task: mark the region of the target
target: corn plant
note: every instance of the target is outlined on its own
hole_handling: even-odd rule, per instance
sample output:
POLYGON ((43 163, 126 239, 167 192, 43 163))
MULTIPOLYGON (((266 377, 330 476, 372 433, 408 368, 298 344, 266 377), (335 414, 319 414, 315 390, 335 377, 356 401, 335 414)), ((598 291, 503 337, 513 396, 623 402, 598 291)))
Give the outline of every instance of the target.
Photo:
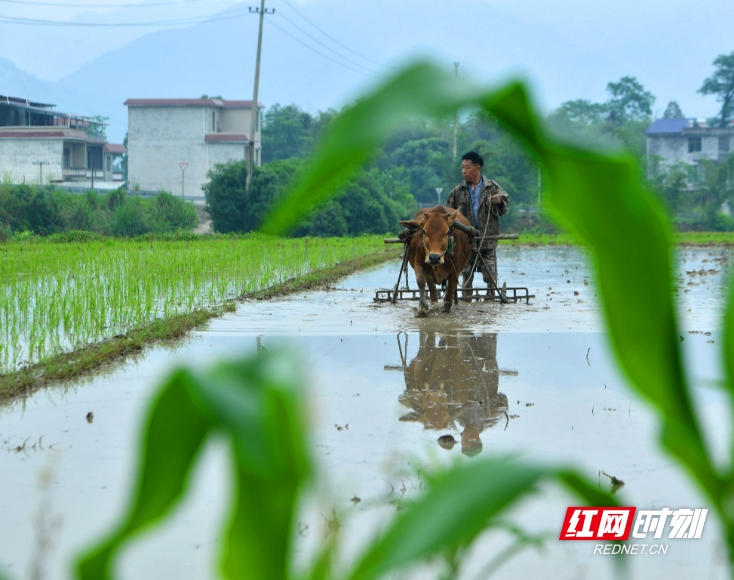
MULTIPOLYGON (((729 543, 732 538, 727 499, 732 478, 730 471, 715 468, 691 405, 689 390, 682 372, 672 292, 671 232, 665 217, 652 195, 641 186, 634 161, 624 156, 602 155, 558 142, 547 134, 529 106, 524 88, 516 83, 494 92, 473 88, 457 89, 450 76, 421 63, 402 72, 337 119, 306 175, 273 213, 268 223, 270 232, 284 232, 305 210, 324 200, 361 163, 365 161, 381 139, 410 114, 443 117, 462 107, 482 107, 522 138, 545 166, 548 206, 573 235, 589 247, 595 267, 599 294, 615 354, 631 385, 651 403, 659 418, 662 444, 692 476, 725 523, 729 543), (627 280, 635 279, 647 292, 627 293, 627 280)), ((196 456, 207 433, 218 429, 230 439, 236 476, 236 492, 228 527, 221 543, 220 572, 225 578, 292 578, 291 545, 298 494, 312 469, 303 431, 302 390, 290 356, 268 356, 220 365, 204 375, 180 370, 166 383, 149 416, 134 500, 120 526, 79 562, 79 578, 113 578, 114 556, 131 534, 164 518, 184 494, 196 456)), ((457 553, 491 525, 506 508, 536 488, 541 479, 557 479, 591 505, 608 506, 616 503, 570 468, 521 463, 504 457, 472 462, 428 476, 428 490, 419 501, 399 515, 381 536, 367 545, 353 566, 340 574, 331 567, 337 543, 329 544, 305 575, 311 579, 340 577, 363 580, 376 578, 438 554, 457 553)), ((727 349, 731 348, 734 329, 727 325, 727 349)))
MULTIPOLYGON (((659 419, 661 444, 689 473, 722 520, 730 549, 732 545, 732 467, 715 468, 692 407, 678 348, 672 288, 671 228, 653 196, 641 186, 634 161, 626 157, 593 153, 552 140, 533 113, 522 85, 512 84, 496 92, 472 88, 457 89, 452 77, 421 63, 402 72, 337 119, 306 176, 274 212, 269 223, 271 231, 285 231, 306 208, 326 199, 338 184, 365 159, 384 136, 408 115, 443 117, 462 107, 482 107, 522 138, 543 163, 546 172, 547 204, 569 231, 589 247, 595 267, 598 291, 617 361, 632 385, 651 404, 659 419), (628 293, 627 282, 632 278, 647 291, 628 293)), ((294 577, 291 566, 293 527, 299 494, 313 469, 306 440, 301 374, 290 355, 276 354, 221 364, 203 374, 180 369, 167 380, 153 404, 146 425, 134 497, 120 525, 78 562, 79 579, 88 580, 114 577, 114 558, 125 541, 139 530, 154 525, 171 512, 187 490, 194 465, 208 435, 218 431, 229 440, 234 468, 234 498, 227 527, 220 543, 219 572, 224 578, 282 579, 294 577)), ((527 464, 505 458, 470 462, 429 477, 428 491, 367 546, 352 567, 339 574, 331 567, 337 543, 328 544, 305 575, 309 578, 373 579, 439 553, 454 552, 471 543, 504 510, 548 478, 556 478, 591 505, 615 505, 569 468, 527 464)), ((734 394, 734 300, 730 300, 725 335, 727 389, 734 394)))

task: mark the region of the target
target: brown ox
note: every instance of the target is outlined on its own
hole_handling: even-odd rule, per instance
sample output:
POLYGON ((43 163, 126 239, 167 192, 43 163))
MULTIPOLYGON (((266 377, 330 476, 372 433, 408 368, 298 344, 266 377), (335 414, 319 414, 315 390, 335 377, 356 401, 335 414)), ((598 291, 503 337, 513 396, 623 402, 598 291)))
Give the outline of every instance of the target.
MULTIPOLYGON (((508 407, 507 396, 499 391, 499 375, 508 372, 499 370, 497 360, 497 334, 476 335, 452 331, 441 333, 421 331, 419 335, 420 344, 416 356, 409 364, 404 361, 402 367, 406 388, 399 398, 401 403, 412 411, 401 417, 401 421, 420 422, 429 430, 445 431, 454 428, 460 431, 462 452, 470 456, 474 455, 483 449, 480 434, 500 421, 504 422, 508 407)), ((439 438, 439 445, 444 445, 439 438)))
POLYGON ((456 228, 451 227, 455 219, 469 227, 467 219, 457 210, 443 206, 432 207, 419 210, 415 220, 401 221, 401 225, 415 233, 410 242, 409 261, 414 270, 420 293, 420 303, 422 307, 428 308, 425 292, 426 282, 429 286, 431 302, 437 302, 436 285, 449 281, 444 300, 444 311, 449 313, 455 296, 459 276, 471 256, 471 247, 468 235, 456 228), (449 236, 453 237, 453 244, 449 245, 449 236))

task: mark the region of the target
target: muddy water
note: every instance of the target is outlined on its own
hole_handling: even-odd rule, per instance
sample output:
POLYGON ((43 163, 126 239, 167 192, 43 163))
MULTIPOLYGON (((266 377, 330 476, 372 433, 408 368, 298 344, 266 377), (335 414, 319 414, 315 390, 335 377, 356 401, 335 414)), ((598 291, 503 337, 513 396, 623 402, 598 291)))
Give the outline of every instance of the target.
MULTIPOLYGON (((394 285, 398 264, 391 264, 347 278, 333 290, 244 304, 233 314, 215 321, 178 350, 154 349, 138 362, 84 384, 50 389, 0 412, 0 560, 15 578, 30 577, 30 561, 46 570, 45 578, 67 578, 71 556, 109 529, 127 499, 140 417, 161 378, 176 364, 206 365, 217 359, 255 351, 257 342, 269 349, 285 342, 300 352, 310 373, 314 455, 323 473, 318 492, 299 517, 298 558, 301 563, 321 544, 337 516, 348 562, 365 540, 396 514, 398 501, 415 501, 422 487, 416 466, 509 454, 531 460, 574 465, 608 489, 610 474, 626 482, 619 492, 626 505, 642 508, 708 507, 689 481, 655 443, 656 423, 648 408, 629 389, 615 367, 604 334, 587 258, 579 249, 501 249, 500 272, 510 285, 527 286, 537 297, 530 305, 462 304, 451 314, 416 318, 411 304, 377 305, 372 302, 374 288, 394 285)), ((719 351, 720 311, 728 251, 703 249, 680 252, 677 285, 685 357, 706 434, 722 461, 726 461, 731 420, 716 382, 721 379, 719 351)), ((209 578, 228 489, 223 448, 215 440, 197 474, 194 493, 169 525, 133 544, 120 561, 122 578, 209 578)), ((544 552, 525 551, 499 568, 497 577, 604 578, 613 576, 612 556, 593 555, 594 542, 559 542, 557 538, 566 507, 578 502, 550 484, 513 510, 509 518, 529 532, 550 534, 544 552)), ((669 545, 667 554, 629 557, 633 577, 722 577, 725 572, 718 522, 710 513, 701 540, 660 540, 669 545)), ((464 562, 463 578, 484 577, 484 566, 511 543, 506 534, 492 532, 481 538, 464 562)), ((407 577, 434 577, 436 570, 422 568, 407 577)))

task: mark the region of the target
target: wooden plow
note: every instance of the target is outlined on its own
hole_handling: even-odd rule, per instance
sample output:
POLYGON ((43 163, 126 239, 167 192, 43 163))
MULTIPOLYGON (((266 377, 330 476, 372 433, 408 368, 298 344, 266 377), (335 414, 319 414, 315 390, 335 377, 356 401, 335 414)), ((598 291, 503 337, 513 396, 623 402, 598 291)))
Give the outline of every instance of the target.
MULTIPOLYGON (((411 230, 405 229, 400 233, 398 238, 384 238, 384 244, 393 244, 400 243, 404 244, 404 253, 397 281, 393 289, 385 288, 376 290, 374 302, 389 302, 394 304, 398 300, 411 300, 418 301, 420 297, 419 289, 409 289, 408 280, 408 259, 411 239, 414 234, 411 230), (405 288, 399 288, 403 272, 405 273, 405 288)), ((507 287, 506 283, 500 288, 492 278, 488 288, 467 288, 457 287, 456 292, 460 300, 471 301, 497 301, 503 303, 515 302, 523 300, 528 304, 530 299, 536 296, 530 295, 527 287, 507 287)), ((477 250, 484 239, 500 240, 505 239, 520 239, 518 234, 485 235, 482 239, 476 229, 454 221, 454 225, 469 235, 474 250, 477 250)), ((444 289, 437 286, 438 300, 442 299, 444 295, 444 289)), ((485 267, 489 271, 488 267, 480 251, 478 255, 485 267)))

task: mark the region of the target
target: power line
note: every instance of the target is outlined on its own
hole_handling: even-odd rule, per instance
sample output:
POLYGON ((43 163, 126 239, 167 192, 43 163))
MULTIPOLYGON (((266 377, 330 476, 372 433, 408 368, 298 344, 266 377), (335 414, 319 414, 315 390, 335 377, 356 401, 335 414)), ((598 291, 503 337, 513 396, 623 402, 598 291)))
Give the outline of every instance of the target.
POLYGON ((312 22, 286 0, 282 1, 305 21, 322 34, 343 48, 355 55, 371 63, 376 65, 394 69, 394 67, 380 63, 362 55, 359 53, 353 50, 330 35, 324 31, 312 22))
POLYGON ((79 4, 61 3, 39 2, 27 0, 0 0, 2 2, 15 4, 39 6, 56 7, 93 8, 145 8, 149 7, 184 4, 194 2, 201 2, 205 0, 186 0, 161 2, 144 4, 79 4))
POLYGON ((178 26, 226 20, 242 17, 246 14, 238 13, 236 14, 230 13, 225 16, 213 17, 209 16, 203 17, 196 17, 174 20, 147 22, 119 23, 98 23, 48 20, 23 18, 19 17, 6 17, 0 16, 0 23, 11 24, 63 27, 134 27, 141 26, 145 27, 150 26, 178 26))
POLYGON ((322 42, 296 24, 285 16, 280 13, 281 17, 283 18, 293 26, 307 36, 316 42, 323 47, 335 54, 339 57, 355 66, 359 67, 365 71, 371 73, 375 73, 370 69, 362 65, 343 55, 338 52, 322 42))
POLYGON ((365 72, 354 68, 341 62, 336 60, 312 47, 291 34, 271 20, 270 25, 274 26, 286 35, 322 57, 354 72, 371 76, 378 78, 385 78, 384 76, 369 72, 365 72))

